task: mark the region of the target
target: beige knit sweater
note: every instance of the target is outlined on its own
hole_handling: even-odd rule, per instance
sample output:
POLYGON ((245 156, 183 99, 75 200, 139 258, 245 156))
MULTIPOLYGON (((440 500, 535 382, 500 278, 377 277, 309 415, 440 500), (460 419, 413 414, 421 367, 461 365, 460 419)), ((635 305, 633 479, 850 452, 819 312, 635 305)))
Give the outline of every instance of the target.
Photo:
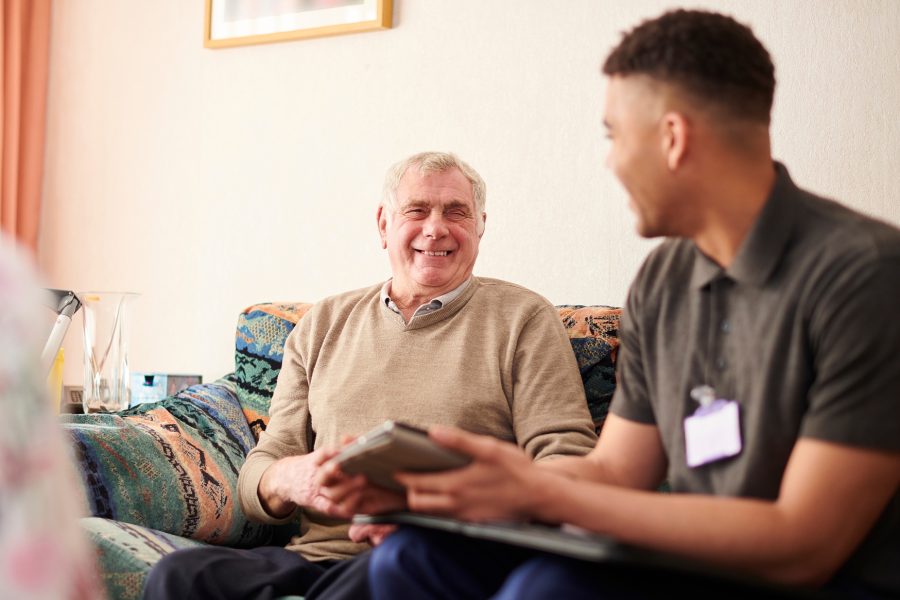
MULTIPOLYGON (((450 425, 517 443, 537 460, 564 454, 586 455, 596 441, 576 362, 558 313, 546 299, 520 286, 497 280, 474 277, 462 294, 439 310, 413 319, 409 324, 379 301, 382 284, 328 298, 316 304, 301 320, 286 340, 283 363, 271 405, 271 421, 240 471, 239 497, 242 510, 253 521, 272 524, 289 522, 292 517, 277 521, 263 510, 256 491, 263 472, 278 459, 326 446, 339 445, 340 434, 360 435, 391 418, 425 430, 432 424, 450 425)), ((287 547, 312 560, 351 557, 369 548, 347 538, 348 522, 304 507, 300 534, 287 547)))

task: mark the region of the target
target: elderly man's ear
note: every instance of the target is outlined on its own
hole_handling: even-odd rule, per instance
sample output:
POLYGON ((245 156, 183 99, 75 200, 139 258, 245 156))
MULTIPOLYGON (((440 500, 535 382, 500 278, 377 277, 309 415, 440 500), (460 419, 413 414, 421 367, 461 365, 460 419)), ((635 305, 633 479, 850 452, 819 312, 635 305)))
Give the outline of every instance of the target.
POLYGON ((386 233, 386 229, 387 225, 386 218, 384 214, 384 205, 379 205, 377 210, 376 219, 380 237, 382 245, 382 249, 387 249, 386 233))

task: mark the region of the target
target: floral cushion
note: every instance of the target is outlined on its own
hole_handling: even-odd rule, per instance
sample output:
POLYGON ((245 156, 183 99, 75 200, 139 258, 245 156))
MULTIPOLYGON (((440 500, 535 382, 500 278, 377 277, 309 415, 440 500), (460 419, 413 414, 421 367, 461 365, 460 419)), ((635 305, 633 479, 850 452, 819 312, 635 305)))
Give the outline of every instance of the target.
POLYGON ((64 416, 60 418, 71 439, 70 452, 82 479, 83 500, 89 515, 137 525, 207 543, 240 547, 254 547, 266 544, 272 535, 272 526, 249 523, 237 503, 238 472, 255 442, 236 397, 232 380, 224 379, 214 384, 195 386, 159 402, 144 404, 122 412, 64 416))

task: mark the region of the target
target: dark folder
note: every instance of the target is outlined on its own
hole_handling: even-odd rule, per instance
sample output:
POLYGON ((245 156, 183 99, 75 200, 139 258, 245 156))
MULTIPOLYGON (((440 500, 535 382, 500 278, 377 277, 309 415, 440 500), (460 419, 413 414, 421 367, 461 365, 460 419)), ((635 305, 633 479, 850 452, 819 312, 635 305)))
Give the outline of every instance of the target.
POLYGON ((533 524, 510 522, 498 522, 476 523, 407 512, 396 512, 379 515, 357 515, 352 520, 357 523, 409 525, 445 531, 469 537, 514 545, 591 562, 629 564, 693 574, 738 584, 747 587, 747 597, 769 597, 817 600, 834 600, 840 597, 825 591, 777 584, 751 575, 620 543, 610 537, 595 534, 573 527, 559 528, 533 524))

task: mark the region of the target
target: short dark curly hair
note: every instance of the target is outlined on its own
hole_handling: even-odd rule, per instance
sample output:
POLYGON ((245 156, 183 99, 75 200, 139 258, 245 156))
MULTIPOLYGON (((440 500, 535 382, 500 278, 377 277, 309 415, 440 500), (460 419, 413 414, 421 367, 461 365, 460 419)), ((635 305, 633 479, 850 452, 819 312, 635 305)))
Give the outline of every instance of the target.
POLYGON ((701 102, 716 106, 735 119, 769 123, 775 85, 774 67, 768 52, 748 27, 725 15, 703 11, 674 10, 642 23, 626 34, 618 46, 613 49, 603 65, 603 73, 610 76, 640 74, 677 86, 701 102))

